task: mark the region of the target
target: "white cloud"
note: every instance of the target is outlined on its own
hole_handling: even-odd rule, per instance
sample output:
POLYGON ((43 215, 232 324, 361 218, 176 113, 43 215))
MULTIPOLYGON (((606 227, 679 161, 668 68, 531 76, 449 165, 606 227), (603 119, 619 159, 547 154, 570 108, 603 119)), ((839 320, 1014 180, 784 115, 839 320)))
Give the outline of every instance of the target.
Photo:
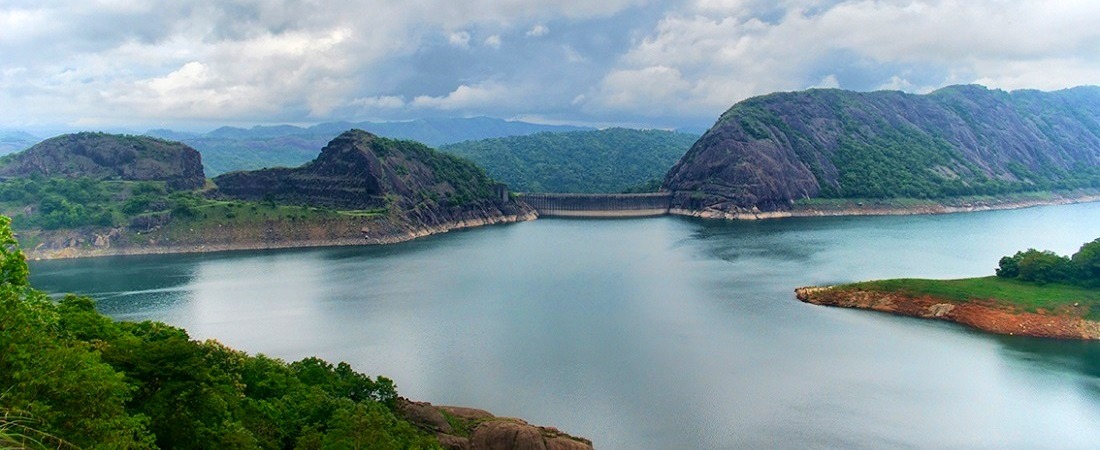
POLYGON ((459 31, 450 33, 448 37, 448 42, 453 46, 461 48, 469 48, 470 34, 464 31, 459 31))
POLYGON ((588 107, 603 107, 606 111, 645 110, 648 105, 667 103, 673 112, 713 117, 735 102, 757 94, 819 86, 838 86, 844 70, 866 80, 862 89, 880 87, 922 92, 945 84, 978 82, 1005 89, 1025 88, 1053 89, 1100 81, 1100 26, 1100 2, 1082 1, 1048 2, 1040 0, 977 2, 958 0, 924 0, 904 1, 872 0, 779 2, 782 9, 755 0, 700 0, 693 6, 671 11, 626 53, 589 96, 588 107))
POLYGON ((539 37, 547 35, 550 31, 548 27, 542 24, 537 24, 524 34, 528 37, 539 37))
POLYGON ((581 54, 571 46, 565 44, 562 48, 566 61, 574 64, 579 63, 583 63, 588 62, 588 58, 587 58, 581 54))
POLYGON ((829 74, 823 78, 811 87, 820 88, 841 88, 840 84, 835 74, 829 74))
POLYGON ((464 84, 459 86, 451 92, 442 96, 417 96, 410 103, 411 107, 444 110, 460 110, 491 105, 501 105, 508 104, 517 97, 517 92, 497 83, 487 83, 482 85, 470 86, 464 84))
POLYGON ((491 35, 484 40, 484 45, 491 48, 496 49, 500 49, 502 42, 502 38, 498 35, 491 35))
MULTIPOLYGON (((470 31, 457 31, 452 35, 448 30, 506 30, 550 18, 566 20, 607 17, 646 0, 614 0, 595 2, 584 0, 472 0, 464 3, 445 0, 381 0, 374 2, 323 0, 304 2, 252 2, 114 0, 91 2, 0 2, 0 122, 5 124, 53 121, 65 123, 112 123, 129 126, 140 123, 186 121, 298 121, 321 118, 362 107, 353 99, 416 96, 396 78, 412 69, 400 65, 442 33, 446 44, 470 45, 470 31)), ((485 47, 499 48, 503 41, 498 33, 483 40, 485 47)), ((461 81, 471 86, 483 86, 483 80, 461 81)), ((380 101, 379 107, 396 104, 392 100, 380 101)))
POLYGON ((959 0, 690 0, 662 4, 646 0, 472 0, 461 2, 438 0, 318 0, 306 2, 105 0, 92 2, 0 2, 0 125, 53 121, 126 125, 180 121, 271 122, 340 119, 363 112, 404 118, 432 109, 493 115, 520 114, 593 121, 636 120, 709 122, 731 104, 752 95, 817 86, 925 92, 949 83, 982 83, 994 87, 1055 89, 1100 81, 1100 2, 1089 0, 1001 0, 990 2, 959 0), (470 45, 497 50, 469 62, 470 45))

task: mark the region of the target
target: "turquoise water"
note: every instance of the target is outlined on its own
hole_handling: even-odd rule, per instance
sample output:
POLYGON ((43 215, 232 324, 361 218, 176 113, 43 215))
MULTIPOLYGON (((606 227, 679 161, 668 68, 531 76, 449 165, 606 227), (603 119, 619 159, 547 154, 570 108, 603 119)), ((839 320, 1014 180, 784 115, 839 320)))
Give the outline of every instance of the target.
POLYGON ((1100 203, 936 216, 791 219, 751 222, 714 222, 672 217, 626 220, 551 219, 451 233, 393 246, 106 258, 32 263, 32 283, 46 291, 91 294, 105 313, 124 320, 156 319, 186 328, 196 338, 213 338, 233 347, 292 360, 312 355, 351 362, 360 371, 393 377, 403 395, 435 403, 474 406, 591 438, 598 448, 889 448, 1069 448, 1094 447, 1100 438, 1100 344, 991 336, 950 324, 802 304, 793 298, 794 287, 888 277, 953 278, 991 274, 999 257, 1030 246, 1070 254, 1084 242, 1100 237, 1100 203))

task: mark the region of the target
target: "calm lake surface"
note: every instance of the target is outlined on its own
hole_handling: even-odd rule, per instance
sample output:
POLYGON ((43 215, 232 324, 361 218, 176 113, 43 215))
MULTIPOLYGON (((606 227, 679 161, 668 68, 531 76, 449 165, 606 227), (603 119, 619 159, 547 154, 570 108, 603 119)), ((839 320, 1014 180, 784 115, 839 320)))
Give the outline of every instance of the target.
POLYGON ((33 285, 51 292, 77 292, 98 298, 101 311, 123 320, 161 320, 187 329, 194 338, 213 338, 239 349, 293 360, 314 355, 394 378, 402 395, 439 404, 474 406, 589 437, 599 449, 753 448, 1087 448, 1100 444, 1100 343, 1064 342, 987 335, 950 324, 802 304, 793 297, 794 287, 889 277, 949 278, 990 275, 1000 257, 1031 246, 1067 254, 1100 235, 1100 203, 938 216, 821 218, 741 222, 704 221, 673 217, 626 220, 544 220, 451 233, 393 246, 105 258, 31 263, 33 285))

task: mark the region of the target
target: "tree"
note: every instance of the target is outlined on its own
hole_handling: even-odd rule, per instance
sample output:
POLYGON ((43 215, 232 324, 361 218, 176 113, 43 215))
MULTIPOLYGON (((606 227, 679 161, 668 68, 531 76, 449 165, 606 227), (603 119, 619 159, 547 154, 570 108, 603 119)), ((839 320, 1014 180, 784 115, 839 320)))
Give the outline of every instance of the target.
POLYGON ((1018 252, 1013 256, 1005 256, 1000 259, 998 267, 995 272, 998 277, 1013 279, 1019 277, 1019 263, 1023 252, 1018 252))
POLYGON ((1079 251, 1072 256, 1072 261, 1078 270, 1083 282, 1092 285, 1100 285, 1100 237, 1090 242, 1083 244, 1079 251))
POLYGON ((11 228, 11 219, 5 216, 0 216, 0 283, 13 286, 27 286, 28 282, 29 270, 24 256, 22 252, 18 247, 18 243, 11 228))
POLYGON ((1038 283, 1069 282, 1074 281, 1073 266, 1069 258, 1057 254, 1051 251, 1041 251, 1030 249, 1021 253, 1018 265, 1019 272, 1018 276, 1020 280, 1038 283))

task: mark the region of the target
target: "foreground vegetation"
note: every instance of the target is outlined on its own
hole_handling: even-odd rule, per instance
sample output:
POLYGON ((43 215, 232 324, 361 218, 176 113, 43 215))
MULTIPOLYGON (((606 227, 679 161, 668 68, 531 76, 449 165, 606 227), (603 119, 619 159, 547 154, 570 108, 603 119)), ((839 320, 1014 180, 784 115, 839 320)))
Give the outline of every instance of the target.
POLYGON ((383 377, 371 378, 342 363, 335 365, 313 357, 290 363, 260 355, 252 356, 210 340, 201 342, 190 339, 186 331, 157 322, 117 322, 96 312, 91 298, 69 295, 57 302, 28 284, 28 267, 10 228, 10 219, 0 216, 0 448, 176 448, 180 449, 245 448, 317 449, 322 448, 438 448, 437 442, 394 414, 397 393, 393 382, 383 377))

